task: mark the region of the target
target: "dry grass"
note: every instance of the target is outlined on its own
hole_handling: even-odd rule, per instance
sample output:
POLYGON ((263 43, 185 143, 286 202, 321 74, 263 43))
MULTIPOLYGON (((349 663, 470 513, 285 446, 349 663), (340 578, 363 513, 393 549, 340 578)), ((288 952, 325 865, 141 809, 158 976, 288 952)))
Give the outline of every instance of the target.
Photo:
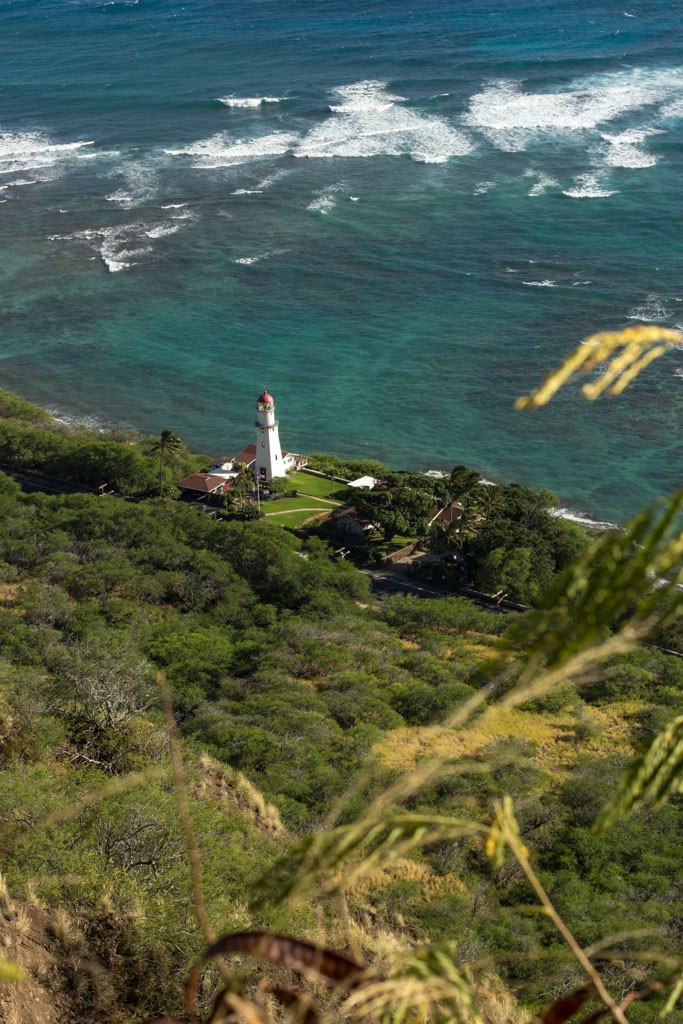
POLYGON ((207 755, 202 755, 200 763, 203 774, 196 791, 198 796, 229 803, 252 817, 257 827, 271 836, 287 836, 288 832, 282 822, 279 812, 275 806, 267 802, 259 790, 241 773, 215 760, 207 755))
MULTIPOLYGON (((435 729, 431 727, 403 727, 393 730, 376 744, 374 750, 389 767, 398 770, 414 769, 419 759, 428 755, 450 761, 479 755, 490 744, 503 738, 515 738, 527 740, 536 746, 533 764, 553 774, 562 775, 571 769, 579 751, 574 741, 576 721, 570 709, 554 714, 546 712, 538 713, 516 708, 503 711, 493 707, 463 730, 435 729)), ((581 741, 581 749, 599 753, 619 751, 629 755, 633 753, 630 718, 642 705, 634 701, 599 708, 591 706, 590 715, 596 730, 595 735, 581 741)))

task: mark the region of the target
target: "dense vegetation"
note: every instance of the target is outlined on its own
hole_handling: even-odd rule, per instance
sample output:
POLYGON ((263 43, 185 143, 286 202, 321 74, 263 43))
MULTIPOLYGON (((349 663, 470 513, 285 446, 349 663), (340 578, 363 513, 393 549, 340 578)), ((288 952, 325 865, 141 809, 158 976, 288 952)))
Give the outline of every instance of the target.
MULTIPOLYGON (((87 494, 27 495, 0 473, 0 839, 7 894, 0 884, 0 913, 35 930, 43 914, 47 946, 63 955, 61 982, 73 991, 64 1019, 130 1021, 177 1008, 181 976, 203 942, 196 927, 156 674, 161 669, 168 680, 189 774, 193 821, 201 849, 206 902, 216 931, 265 926, 342 946, 346 940, 334 899, 282 907, 258 882, 293 840, 319 827, 339 802, 341 821, 350 821, 380 790, 433 751, 446 758, 467 756, 474 769, 427 786, 407 802, 411 812, 488 818, 492 800, 510 794, 541 879, 580 943, 586 946, 610 934, 633 933, 613 944, 617 959, 603 971, 617 990, 633 983, 642 950, 680 951, 683 892, 678 865, 683 808, 679 799, 597 836, 590 828, 627 758, 673 715, 683 713, 683 661, 643 647, 613 659, 602 680, 579 690, 567 686, 497 717, 494 728, 474 724, 463 734, 434 727, 480 689, 497 638, 514 619, 481 611, 463 599, 374 601, 366 578, 314 536, 301 539, 266 522, 217 521, 179 502, 154 498, 133 502, 87 494)), ((548 921, 530 913, 532 891, 516 863, 492 866, 479 843, 465 838, 443 841, 382 868, 350 889, 348 922, 365 957, 381 961, 406 945, 457 935, 459 961, 483 973, 482 994, 491 1021, 522 1021, 525 1008, 537 1008, 581 983, 582 976, 548 921)), ((462 555, 454 570, 475 579, 501 565, 530 589, 538 573, 548 579, 588 542, 578 530, 546 515, 551 496, 517 487, 492 488, 460 466, 445 482, 386 473, 386 492, 416 509, 458 499, 467 513, 439 542, 462 555)), ((127 445, 63 432, 48 421, 46 433, 59 443, 127 445)), ((160 461, 141 441, 134 447, 149 469, 146 487, 157 490, 160 461)), ((38 421, 31 411, 9 403, 6 413, 38 421)), ((17 922, 7 955, 24 947, 17 922)), ((633 1022, 653 1019, 646 1006, 631 1010, 633 1022)), ((17 437, 17 420, 0 422, 0 428, 17 437)))
MULTIPOLYGON (((316 827, 363 763, 374 766, 357 805, 415 757, 422 731, 472 694, 471 678, 506 621, 456 599, 372 603, 365 578, 344 562, 335 563, 318 539, 302 543, 266 523, 216 522, 178 503, 130 502, 87 495, 25 496, 4 476, 0 495, 1 647, 0 719, 2 780, 0 809, 10 890, 77 916, 98 956, 115 965, 119 1000, 134 999, 125 1012, 132 1016, 173 1003, 177 978, 199 939, 189 924, 188 887, 172 789, 159 767, 166 750, 152 668, 164 667, 172 687, 176 713, 194 769, 195 822, 204 855, 207 896, 217 928, 238 927, 254 922, 306 933, 314 926, 306 911, 268 909, 255 919, 247 910, 250 886, 291 833, 316 827), (47 828, 41 822, 102 782, 134 770, 152 773, 143 785, 47 828), (280 811, 269 811, 234 770, 240 770, 280 811)), ((492 770, 459 778, 424 792, 414 806, 446 812, 484 810, 495 794, 514 793, 525 833, 538 852, 543 878, 582 942, 635 925, 655 928, 664 946, 676 938, 683 897, 675 877, 681 808, 671 805, 597 839, 589 825, 626 755, 674 709, 683 707, 683 663, 643 649, 614 663, 606 680, 580 698, 570 690, 508 717, 497 736, 472 734, 469 752, 492 770)), ((524 1001, 537 1005, 575 979, 553 934, 516 909, 530 898, 524 881, 513 869, 491 870, 471 843, 442 844, 357 892, 352 903, 371 950, 374 932, 426 938, 457 932, 465 959, 500 958, 499 971, 524 1001)))
POLYGON ((22 399, 7 392, 0 391, 0 463, 7 467, 37 472, 94 489, 104 485, 105 489, 133 495, 150 494, 162 487, 169 487, 174 480, 203 467, 207 457, 193 455, 180 443, 169 449, 170 465, 164 460, 164 451, 159 452, 159 444, 125 430, 107 433, 82 427, 70 426, 55 419, 43 410, 22 399))

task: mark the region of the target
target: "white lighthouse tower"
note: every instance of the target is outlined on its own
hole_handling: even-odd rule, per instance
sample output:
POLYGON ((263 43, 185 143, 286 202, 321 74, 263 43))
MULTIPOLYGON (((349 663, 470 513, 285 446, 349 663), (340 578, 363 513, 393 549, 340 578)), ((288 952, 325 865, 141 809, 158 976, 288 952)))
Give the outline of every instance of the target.
POLYGON ((257 400, 258 417, 256 421, 257 435, 256 448, 255 471, 257 479, 261 481, 268 481, 275 477, 284 477, 286 474, 279 437, 278 422, 275 418, 273 397, 265 389, 257 400))

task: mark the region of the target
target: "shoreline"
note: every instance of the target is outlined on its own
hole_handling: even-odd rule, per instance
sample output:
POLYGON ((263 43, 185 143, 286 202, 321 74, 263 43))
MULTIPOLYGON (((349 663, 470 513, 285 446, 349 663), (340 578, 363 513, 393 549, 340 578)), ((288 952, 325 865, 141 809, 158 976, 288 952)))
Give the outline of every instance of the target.
MULTIPOLYGON (((80 427, 103 434, 113 433, 118 429, 127 429, 140 433, 141 437, 147 436, 136 427, 122 421, 108 422, 89 414, 81 416, 70 414, 58 409, 39 406, 29 399, 25 399, 45 411, 56 421, 68 427, 80 427)), ((573 522, 587 530, 602 531, 619 528, 619 524, 605 519, 594 518, 578 505, 574 508, 570 503, 550 508, 548 514, 573 522)), ((445 471, 434 468, 414 470, 427 476, 442 477, 449 475, 445 471)), ((484 484, 497 485, 497 481, 484 479, 484 484)), ((17 392, 6 392, 24 398, 26 397, 17 392)), ((373 458, 366 454, 357 456, 357 458, 373 458)), ((339 456, 339 458, 348 458, 348 456, 339 456)))

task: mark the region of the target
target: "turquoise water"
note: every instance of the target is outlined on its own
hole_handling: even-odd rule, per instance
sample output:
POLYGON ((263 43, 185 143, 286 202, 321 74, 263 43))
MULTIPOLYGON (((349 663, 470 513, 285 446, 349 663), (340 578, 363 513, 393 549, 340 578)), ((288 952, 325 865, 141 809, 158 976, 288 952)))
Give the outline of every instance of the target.
POLYGON ((642 322, 683 324, 680 228, 683 4, 667 2, 446 2, 295 0, 242 3, 164 0, 9 0, 0 10, 0 180, 2 383, 64 415, 130 424, 154 434, 170 426, 195 448, 232 453, 251 440, 255 397, 265 384, 275 395, 284 447, 381 458, 392 465, 429 469, 467 462, 496 480, 515 479, 555 490, 562 503, 599 518, 622 519, 656 496, 680 486, 683 358, 678 351, 660 361, 621 399, 588 405, 569 391, 543 411, 515 414, 511 404, 591 331, 642 322))

